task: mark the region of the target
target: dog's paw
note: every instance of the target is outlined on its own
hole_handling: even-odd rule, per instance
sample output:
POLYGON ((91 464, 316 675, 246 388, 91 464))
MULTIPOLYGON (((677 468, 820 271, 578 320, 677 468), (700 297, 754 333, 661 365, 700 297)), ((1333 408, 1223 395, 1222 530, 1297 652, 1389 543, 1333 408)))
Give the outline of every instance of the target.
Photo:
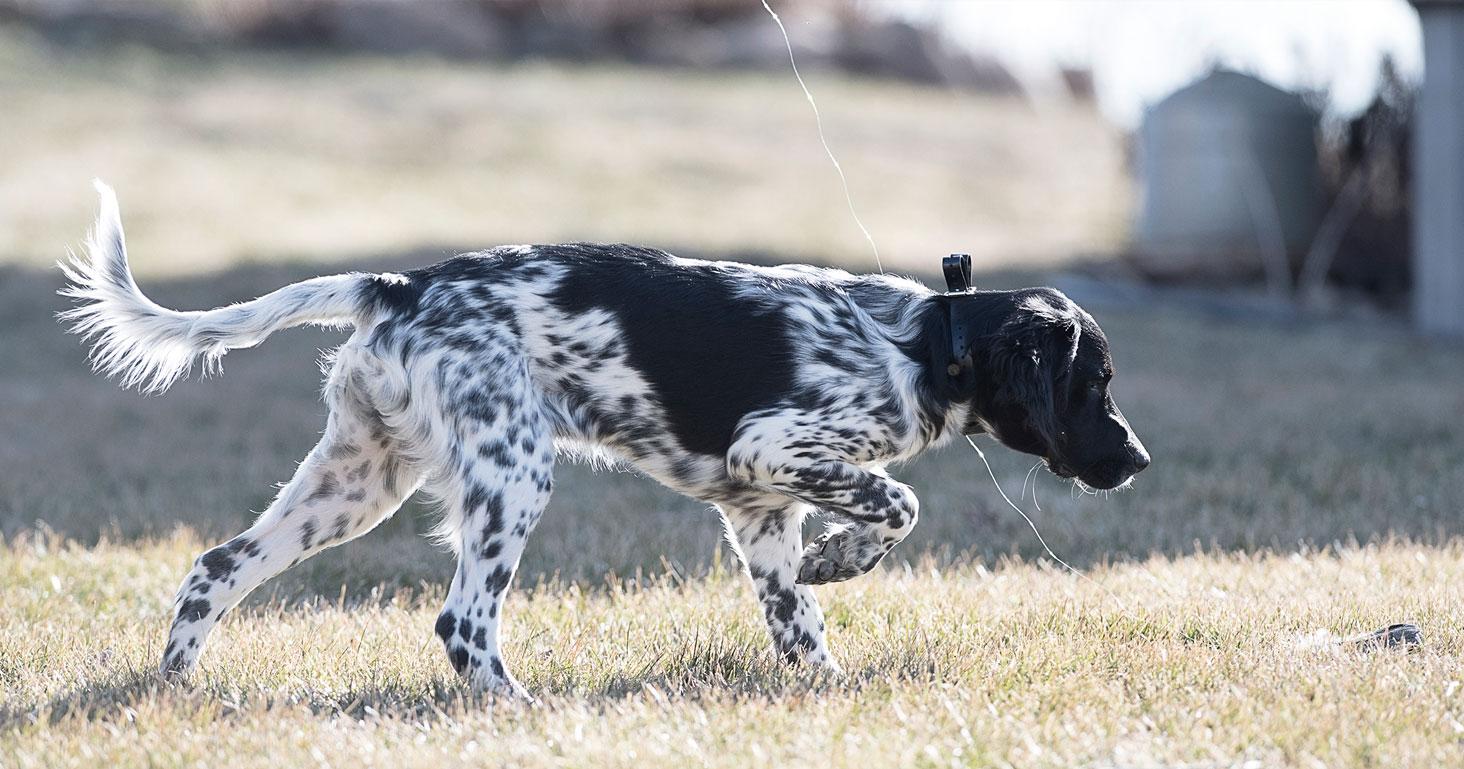
POLYGON ((197 638, 184 639, 175 637, 171 639, 158 668, 159 675, 166 681, 170 683, 178 683, 186 681, 191 675, 197 664, 199 648, 199 642, 197 638))
POLYGON ((180 654, 164 659, 157 671, 162 680, 171 684, 180 684, 188 681, 195 667, 191 660, 187 661, 182 660, 180 654))
POLYGON ((826 532, 808 545, 803 554, 796 581, 801 584, 821 584, 844 581, 868 572, 882 559, 887 549, 867 527, 853 526, 826 532))

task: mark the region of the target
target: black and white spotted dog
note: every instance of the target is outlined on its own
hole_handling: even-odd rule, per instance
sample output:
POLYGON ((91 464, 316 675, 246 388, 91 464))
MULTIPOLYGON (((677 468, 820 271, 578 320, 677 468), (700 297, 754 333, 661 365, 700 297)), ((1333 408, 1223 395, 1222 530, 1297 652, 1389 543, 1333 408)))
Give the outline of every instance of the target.
POLYGON ((372 530, 423 484, 447 503, 442 531, 458 553, 457 570, 436 627, 453 665, 476 689, 524 694, 503 663, 499 641, 500 609, 521 553, 550 496, 556 449, 602 452, 718 509, 755 585, 776 650, 786 659, 834 668, 812 585, 849 579, 872 569, 917 523, 915 492, 882 470, 957 435, 987 432, 1011 448, 1043 457, 1051 471, 1100 489, 1122 486, 1150 460, 1108 393, 1112 367, 1105 337, 1090 315, 1052 289, 937 294, 910 280, 801 266, 765 267, 691 260, 628 245, 507 246, 399 274, 349 274, 308 279, 249 302, 207 311, 181 312, 157 306, 140 292, 129 271, 115 196, 100 182, 101 212, 85 256, 65 268, 78 306, 62 316, 95 341, 95 367, 143 390, 162 391, 200 361, 213 366, 228 349, 255 346, 276 330, 308 323, 354 327, 354 334, 334 353, 323 394, 330 412, 323 438, 251 528, 199 557, 180 589, 162 668, 169 675, 192 670, 213 625, 254 588, 303 559, 372 530), (815 508, 839 522, 805 548, 800 523, 815 508))

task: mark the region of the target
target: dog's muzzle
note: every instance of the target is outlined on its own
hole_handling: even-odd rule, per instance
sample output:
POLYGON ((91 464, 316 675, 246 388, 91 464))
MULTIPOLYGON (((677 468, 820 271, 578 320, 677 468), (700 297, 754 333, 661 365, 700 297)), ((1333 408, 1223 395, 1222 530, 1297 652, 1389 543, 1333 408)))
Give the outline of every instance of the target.
POLYGON ((1077 473, 1074 469, 1059 459, 1050 456, 1042 458, 1049 472, 1060 478, 1069 479, 1076 477, 1077 473))

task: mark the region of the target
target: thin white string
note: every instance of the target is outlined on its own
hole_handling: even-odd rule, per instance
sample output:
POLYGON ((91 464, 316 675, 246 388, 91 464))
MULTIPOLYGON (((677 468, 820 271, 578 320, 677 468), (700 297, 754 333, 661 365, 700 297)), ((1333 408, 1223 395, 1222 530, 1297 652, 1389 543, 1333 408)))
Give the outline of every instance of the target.
POLYGON ((1055 554, 1030 517, 1006 495, 999 483, 989 462, 982 451, 970 436, 966 434, 965 438, 981 460, 1000 495, 1012 509, 1016 511, 1028 524, 1048 556, 1072 573, 1082 579, 1089 582, 1105 592, 1119 607, 1126 610, 1127 606, 1114 592, 1071 565, 1055 554))
MULTIPOLYGON (((761 0, 762 5, 775 22, 783 37, 791 68, 796 80, 812 109, 820 142, 839 177, 851 216, 870 246, 881 274, 885 272, 876 242, 858 215, 845 172, 827 141, 820 112, 815 99, 799 71, 789 35, 781 19, 766 0, 761 0)), ((1102 590, 1123 609, 1128 609, 1123 601, 1112 591, 1062 559, 1052 550, 1031 518, 1009 498, 1000 485, 989 462, 979 447, 969 436, 964 436, 985 466, 991 479, 1002 499, 1026 521, 1048 556, 1070 572, 1102 590)), ((1036 484, 1033 480, 1033 497, 1036 504, 1036 484)), ((1024 497, 1026 485, 1024 481, 1024 497)))
POLYGON ((788 32, 780 18, 766 0, 762 0, 762 5, 777 25, 784 39, 792 71, 807 100, 811 106, 815 119, 819 139, 827 156, 835 168, 844 191, 849 212, 871 248, 880 273, 884 274, 881 257, 874 239, 858 215, 844 170, 831 149, 826 138, 819 109, 813 96, 799 72, 788 32))

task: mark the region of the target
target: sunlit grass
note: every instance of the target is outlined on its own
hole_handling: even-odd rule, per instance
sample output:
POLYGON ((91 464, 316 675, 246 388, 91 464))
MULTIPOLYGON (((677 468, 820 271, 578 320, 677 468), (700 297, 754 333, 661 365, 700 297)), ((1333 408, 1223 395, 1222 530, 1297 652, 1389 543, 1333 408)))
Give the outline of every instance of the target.
POLYGON ((1205 555, 1098 569, 1092 575, 1114 595, 1047 567, 1020 563, 938 570, 929 563, 820 590, 828 610, 830 640, 849 673, 838 680, 781 668, 769 656, 753 598, 740 576, 721 570, 691 582, 668 577, 596 585, 549 583, 510 598, 508 660, 542 701, 531 709, 475 698, 457 682, 430 631, 441 592, 404 589, 346 603, 324 599, 247 607, 221 625, 194 682, 168 686, 153 677, 172 589, 200 542, 183 535, 161 542, 79 548, 26 537, 0 552, 0 623, 13 630, 0 638, 1 752, 12 766, 358 765, 425 766, 466 758, 489 765, 548 766, 928 766, 1231 765, 1257 759, 1267 766, 1443 766, 1461 758, 1460 652, 1464 650, 1464 548, 1394 544, 1291 555, 1205 555), (1318 630, 1342 636, 1407 619, 1424 627, 1422 650, 1367 653, 1299 643, 1318 630))

